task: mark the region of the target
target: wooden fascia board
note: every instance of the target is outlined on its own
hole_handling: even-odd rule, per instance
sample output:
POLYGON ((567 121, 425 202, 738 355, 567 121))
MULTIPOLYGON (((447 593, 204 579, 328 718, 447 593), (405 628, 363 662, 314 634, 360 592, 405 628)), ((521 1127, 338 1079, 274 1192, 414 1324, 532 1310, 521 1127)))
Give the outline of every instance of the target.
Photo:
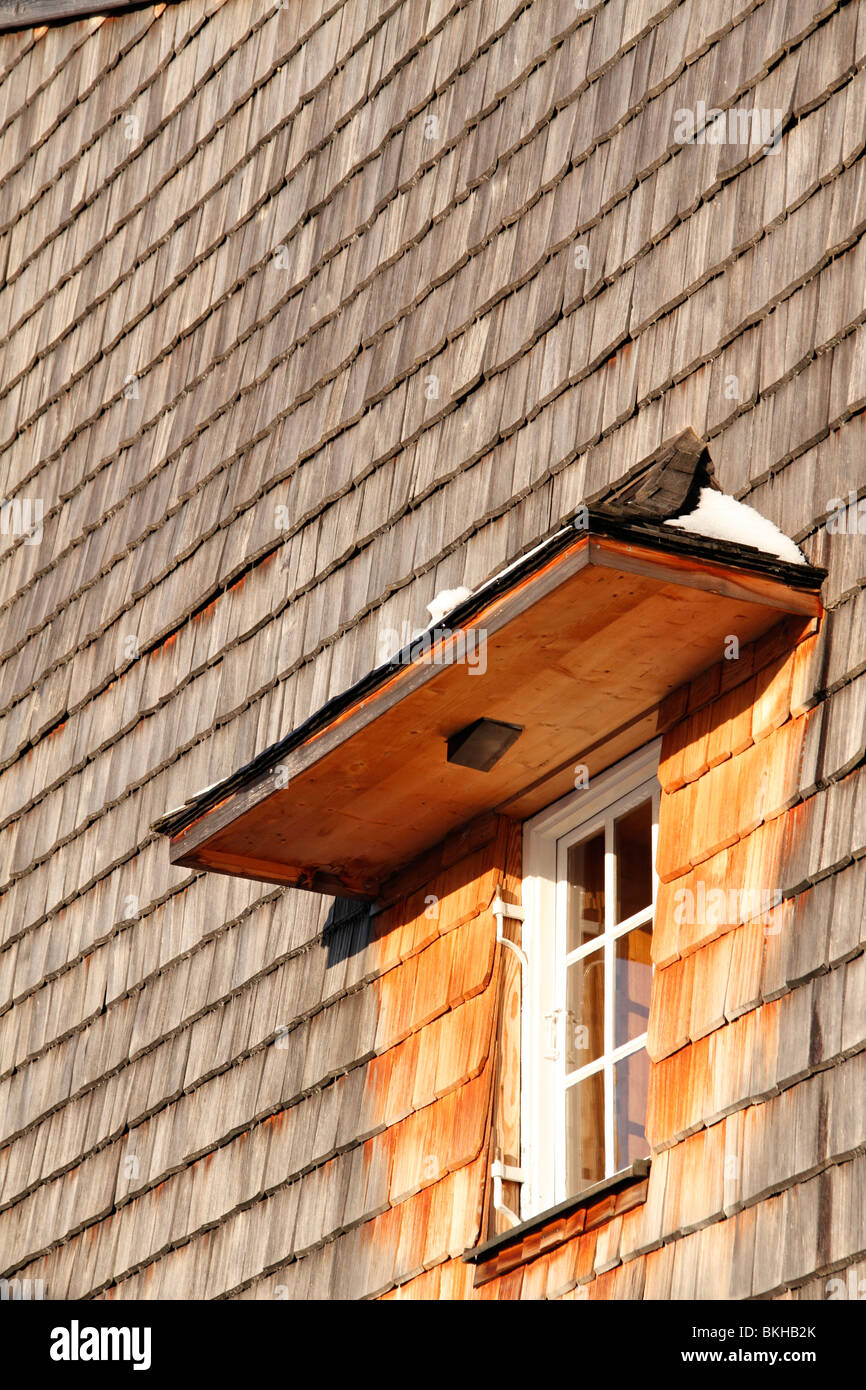
POLYGON ((770 607, 789 614, 817 617, 823 612, 820 596, 811 590, 798 590, 771 576, 738 570, 722 562, 659 551, 650 546, 601 536, 592 536, 590 540, 590 563, 655 578, 664 583, 674 583, 770 607))
POLYGON ((49 23, 56 23, 102 16, 111 17, 126 10, 150 8, 147 4, 128 0, 105 0, 99 5, 92 0, 0 0, 0 32, 17 31, 40 27, 49 23))

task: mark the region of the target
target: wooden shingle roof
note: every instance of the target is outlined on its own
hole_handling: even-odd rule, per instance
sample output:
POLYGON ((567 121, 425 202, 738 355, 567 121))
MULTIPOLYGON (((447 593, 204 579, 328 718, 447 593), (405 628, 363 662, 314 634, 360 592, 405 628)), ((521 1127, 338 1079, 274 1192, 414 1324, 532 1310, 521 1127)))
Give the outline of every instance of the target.
MULTIPOLYGON (((792 712, 814 709, 797 774, 799 802, 735 852, 734 872, 783 845, 784 931, 738 935, 722 1020, 709 981, 723 978, 725 944, 702 943, 669 971, 681 1048, 659 1060, 672 1140, 653 1167, 671 1186, 644 1227, 628 1212, 595 1261, 595 1230, 565 1264, 536 1259, 524 1289, 603 1297, 824 1296, 828 1268, 862 1258, 862 1234, 850 1215, 864 1168, 858 1118, 866 836, 866 570, 862 534, 826 527, 840 500, 866 494, 863 285, 866 280, 866 29, 857 0, 609 3, 313 0, 266 8, 235 0, 184 0, 0 34, 1 493, 9 501, 44 503, 41 545, 0 526, 0 835, 0 1271, 48 1278, 47 1296, 344 1295, 466 1296, 468 1226, 451 1231, 452 1212, 473 1209, 484 1178, 480 1156, 391 1210, 383 1193, 386 1144, 371 1131, 414 1107, 420 1029, 397 1016, 366 1091, 379 977, 431 946, 423 899, 372 946, 365 906, 342 918, 328 897, 170 866, 153 822, 197 788, 228 778, 376 669, 383 630, 404 642, 441 588, 478 587, 546 538, 580 503, 629 486, 629 469, 689 426, 709 445, 720 486, 772 519, 826 572, 822 632, 792 676, 792 712), (709 107, 782 107, 785 130, 776 150, 676 143, 670 114, 700 94, 709 107), (702 1190, 691 1231, 680 1225, 684 1171, 712 1167, 747 1122, 759 1158, 732 1216, 702 1190), (690 968, 700 976, 694 1027, 683 994, 690 968)), ((484 1053, 448 1014, 476 1010, 484 1041, 483 947, 442 993, 442 1084, 467 1089, 484 1053)), ((729 741, 696 735, 672 779, 696 777, 702 761, 733 761, 752 731, 732 700, 729 741)), ((513 1272, 487 1287, 520 1294, 513 1272)), ((757 677, 742 649, 743 689, 757 677)))

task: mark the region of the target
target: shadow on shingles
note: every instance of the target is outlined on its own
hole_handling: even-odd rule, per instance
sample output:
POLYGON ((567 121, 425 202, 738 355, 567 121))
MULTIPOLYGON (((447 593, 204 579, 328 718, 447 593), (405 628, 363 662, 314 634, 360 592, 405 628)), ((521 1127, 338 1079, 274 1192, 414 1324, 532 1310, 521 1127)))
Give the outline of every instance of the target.
POLYGON ((355 899, 345 898, 335 898, 323 928, 323 939, 326 949, 329 968, 366 949, 370 939, 371 921, 368 905, 355 899))

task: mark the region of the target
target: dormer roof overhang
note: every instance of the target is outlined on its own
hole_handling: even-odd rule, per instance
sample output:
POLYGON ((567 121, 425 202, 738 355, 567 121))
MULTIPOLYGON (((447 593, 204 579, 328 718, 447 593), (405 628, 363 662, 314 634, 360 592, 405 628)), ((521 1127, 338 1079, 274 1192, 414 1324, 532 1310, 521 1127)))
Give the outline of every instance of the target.
POLYGON ((699 536, 669 526, 649 508, 632 520, 616 499, 582 510, 540 545, 488 582, 400 653, 376 668, 251 762, 155 823, 168 836, 174 864, 373 900, 388 879, 434 844, 487 811, 525 819, 571 788, 577 763, 599 771, 656 736, 660 704, 667 695, 722 659, 730 635, 744 645, 761 637, 788 615, 808 621, 820 616, 823 570, 784 561, 748 546, 699 536), (521 733, 488 772, 447 761, 448 740, 481 718, 521 727, 521 733))

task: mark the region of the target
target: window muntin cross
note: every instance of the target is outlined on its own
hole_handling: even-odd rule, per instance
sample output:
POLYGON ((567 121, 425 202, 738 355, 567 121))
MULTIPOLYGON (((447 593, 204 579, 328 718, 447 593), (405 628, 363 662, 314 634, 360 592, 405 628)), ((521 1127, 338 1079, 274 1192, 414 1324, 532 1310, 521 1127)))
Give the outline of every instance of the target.
POLYGON ((565 1174, 565 1189, 571 1194, 619 1171, 647 1152, 644 1128, 649 1062, 645 1049, 652 975, 651 942, 655 894, 654 870, 659 793, 645 784, 557 841, 557 905, 553 1026, 558 1035, 549 1059, 555 1068, 559 1118, 557 1166, 565 1174))

